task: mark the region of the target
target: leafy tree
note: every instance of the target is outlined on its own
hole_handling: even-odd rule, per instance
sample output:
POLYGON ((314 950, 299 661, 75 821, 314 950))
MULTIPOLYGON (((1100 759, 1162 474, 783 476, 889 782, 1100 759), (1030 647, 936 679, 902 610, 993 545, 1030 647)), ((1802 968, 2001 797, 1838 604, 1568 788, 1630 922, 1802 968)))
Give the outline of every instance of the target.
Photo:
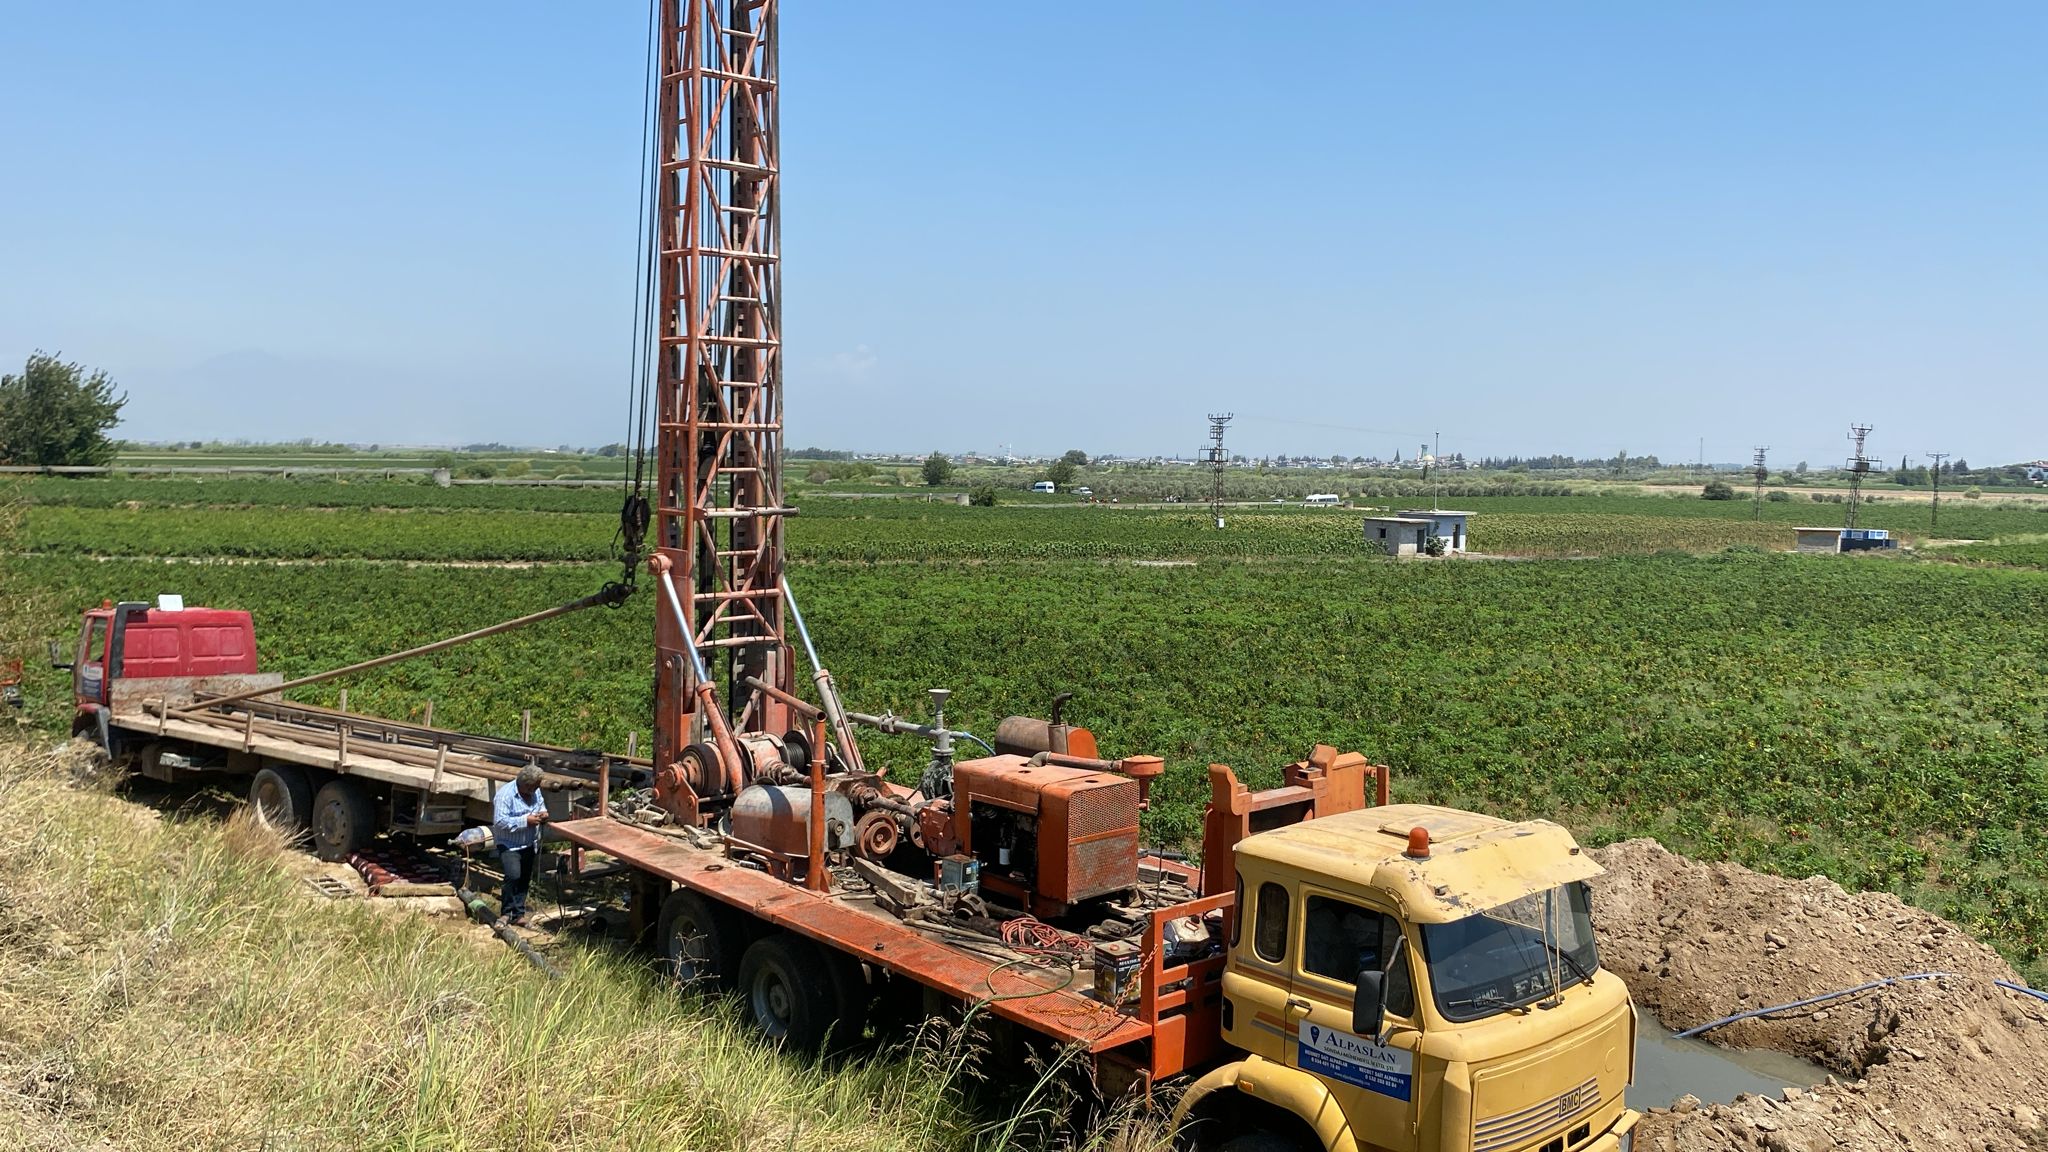
POLYGON ((1067 458, 1063 457, 1049 466, 1046 473, 1046 478, 1052 481, 1056 487, 1063 489, 1071 485, 1077 470, 1076 466, 1067 458))
POLYGON ((1702 494, 1706 500, 1732 500, 1736 498, 1735 490, 1726 482, 1718 479, 1709 482, 1704 486, 1702 494))
POLYGON ((922 477, 926 485, 935 487, 945 483, 952 476, 953 466, 950 460, 942 453, 934 451, 922 463, 922 477))
POLYGON ((503 475, 508 478, 523 478, 531 473, 531 462, 524 460, 515 460, 507 463, 503 470, 503 475))
POLYGON ((973 486, 969 494, 969 502, 971 506, 988 507, 994 507, 997 503, 997 491, 993 484, 984 483, 973 486))
POLYGON ((831 468, 823 463, 812 464, 806 474, 806 480, 810 483, 821 484, 828 483, 834 478, 831 468))
POLYGON ((1965 498, 1970 499, 1981 499, 1983 494, 1980 487, 1973 485, 1966 490, 1964 494, 1965 498))
POLYGON ((595 454, 601 457, 616 457, 626 455, 628 451, 627 446, 622 443, 611 443, 600 447, 595 454))
POLYGON ((105 434, 117 424, 127 396, 115 392, 113 382, 104 371, 89 372, 81 366, 38 351, 29 356, 22 374, 0 375, 0 461, 39 466, 76 466, 105 465, 113 461, 118 445, 105 434))
POLYGON ((1793 498, 1790 493, 1779 489, 1774 489, 1768 493, 1766 499, 1771 502, 1789 502, 1793 498))
POLYGON ((1808 472, 1808 464, 1804 461, 1800 461, 1796 466, 1795 473, 1802 476, 1808 472))
POLYGON ((1085 452, 1076 449, 1066 451, 1061 457, 1061 461, 1072 465, 1077 468, 1087 466, 1090 462, 1090 457, 1085 452))

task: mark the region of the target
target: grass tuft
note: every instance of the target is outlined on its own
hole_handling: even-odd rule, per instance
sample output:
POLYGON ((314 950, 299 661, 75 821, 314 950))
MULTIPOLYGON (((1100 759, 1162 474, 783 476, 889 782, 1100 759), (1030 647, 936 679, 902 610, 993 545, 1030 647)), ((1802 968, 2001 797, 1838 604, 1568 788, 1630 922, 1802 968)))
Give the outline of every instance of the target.
POLYGON ((479 929, 418 917, 381 916, 360 901, 326 901, 300 881, 283 839, 254 820, 164 817, 97 789, 77 787, 60 756, 0 744, 0 822, 11 842, 0 858, 0 1148, 395 1150, 460 1152, 507 1149, 960 1149, 1069 1143, 1118 1151, 1159 1145, 1157 1128, 1123 1112, 1090 1136, 1064 1136, 1051 1081, 1000 1116, 966 1107, 964 1042, 931 1029, 909 1049, 825 1064, 766 1048, 724 1002, 679 996, 639 961, 602 948, 559 947, 552 956, 568 978, 549 982, 479 929))

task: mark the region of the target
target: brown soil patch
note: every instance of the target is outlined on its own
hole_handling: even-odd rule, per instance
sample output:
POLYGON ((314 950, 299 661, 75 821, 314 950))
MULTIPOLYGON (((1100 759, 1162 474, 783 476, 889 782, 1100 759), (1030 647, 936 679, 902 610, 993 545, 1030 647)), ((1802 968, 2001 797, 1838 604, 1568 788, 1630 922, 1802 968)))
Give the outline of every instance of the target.
POLYGON ((1797 1000, 1887 977, 1940 970, 1955 978, 1900 984, 1772 1018, 1738 1022, 1707 1035, 1721 1045, 1775 1049, 1807 1058, 1833 1071, 1826 1083, 1773 1098, 1742 1096, 1732 1103, 1652 1109, 1639 1130, 1636 1147, 1646 1150, 1745 1149, 1798 1150, 1939 1148, 1993 1150, 2048 1149, 2041 1112, 2048 1102, 2048 1003, 1993 985, 2020 979, 1995 952, 1942 919, 1883 893, 1851 894, 1822 877, 1796 881, 1676 856, 1650 840, 1631 840, 1593 853, 1609 873, 1593 883, 1604 963, 1627 982, 1635 999, 1673 1028, 1688 1028, 1737 1012, 1797 1000))

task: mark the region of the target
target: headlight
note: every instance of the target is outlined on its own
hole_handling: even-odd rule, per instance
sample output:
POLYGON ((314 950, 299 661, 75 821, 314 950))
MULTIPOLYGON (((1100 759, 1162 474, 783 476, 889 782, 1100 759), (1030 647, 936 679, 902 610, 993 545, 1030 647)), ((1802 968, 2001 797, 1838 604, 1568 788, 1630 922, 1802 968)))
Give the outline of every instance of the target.
POLYGON ((1617 1152, 1632 1152, 1633 1144, 1633 1127, 1619 1134, 1617 1145, 1617 1152))

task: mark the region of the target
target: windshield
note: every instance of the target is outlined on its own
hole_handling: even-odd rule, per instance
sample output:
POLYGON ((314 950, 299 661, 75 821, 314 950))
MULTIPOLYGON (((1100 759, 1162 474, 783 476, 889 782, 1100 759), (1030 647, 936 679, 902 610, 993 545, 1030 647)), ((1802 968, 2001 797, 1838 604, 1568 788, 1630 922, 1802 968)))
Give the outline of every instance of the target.
POLYGON ((1589 978, 1599 965, 1586 885, 1576 882, 1524 897, 1455 922, 1422 925, 1421 935, 1437 1009, 1448 1021, 1469 1021, 1534 1002, 1558 989, 1589 978))

